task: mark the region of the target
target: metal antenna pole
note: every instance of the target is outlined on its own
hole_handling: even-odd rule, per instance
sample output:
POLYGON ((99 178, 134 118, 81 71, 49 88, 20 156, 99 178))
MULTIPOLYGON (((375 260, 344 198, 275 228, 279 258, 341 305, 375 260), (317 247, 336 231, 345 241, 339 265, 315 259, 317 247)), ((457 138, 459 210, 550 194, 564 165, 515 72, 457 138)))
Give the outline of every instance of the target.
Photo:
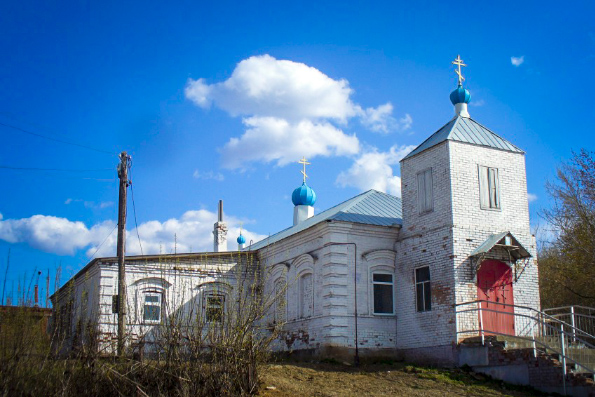
POLYGON ((127 309, 126 300, 125 260, 125 240, 126 214, 128 177, 128 163, 129 157, 125 151, 120 154, 121 161, 118 167, 118 176, 120 180, 119 187, 119 200, 118 223, 117 251, 118 261, 118 333, 117 350, 118 356, 123 357, 125 350, 126 320, 126 313, 127 309))

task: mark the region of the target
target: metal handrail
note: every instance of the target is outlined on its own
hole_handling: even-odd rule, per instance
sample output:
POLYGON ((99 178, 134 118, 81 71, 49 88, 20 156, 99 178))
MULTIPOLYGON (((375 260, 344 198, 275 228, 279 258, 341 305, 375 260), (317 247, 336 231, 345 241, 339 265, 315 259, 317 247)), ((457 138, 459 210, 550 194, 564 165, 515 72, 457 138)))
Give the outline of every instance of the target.
POLYGON ((481 335, 482 344, 485 344, 485 334, 501 335, 531 342, 533 345, 534 355, 537 356, 537 345, 558 355, 562 362, 564 374, 566 375, 566 362, 570 362, 588 372, 595 375, 595 368, 588 367, 583 363, 570 356, 566 348, 567 340, 580 344, 584 348, 595 351, 595 346, 577 336, 577 331, 586 335, 592 339, 591 335, 559 319, 531 307, 483 300, 477 300, 475 301, 467 302, 456 304, 454 306, 457 319, 457 335, 472 333, 481 335), (525 335, 512 335, 488 329, 486 329, 483 319, 484 312, 490 312, 530 320, 527 325, 530 329, 529 333, 525 335), (459 315, 473 312, 477 312, 479 316, 479 329, 475 329, 476 325, 471 325, 471 329, 459 330, 459 315), (550 337, 560 340, 561 351, 556 347, 536 337, 536 325, 539 336, 550 337), (503 311, 482 307, 481 303, 488 303, 492 305, 506 306, 518 309, 513 312, 507 311, 503 311), (465 306, 471 306, 472 304, 476 307, 459 309, 465 306), (524 310, 530 313, 520 313, 524 310))
MULTIPOLYGON (((477 300, 455 304, 454 305, 455 308, 461 306, 483 303, 487 303, 495 305, 505 306, 532 311, 540 316, 544 319, 548 319, 554 322, 562 323, 576 333, 577 332, 581 334, 586 337, 595 339, 595 336, 590 334, 587 332, 574 326, 574 325, 561 320, 552 315, 546 313, 529 306, 517 305, 513 304, 496 302, 484 300, 477 300)), ((490 311, 493 309, 482 308, 482 310, 490 311)), ((496 311, 499 313, 505 313, 512 314, 507 312, 502 312, 496 311)), ((469 310, 475 310, 474 308, 469 310)))
POLYGON ((578 305, 571 305, 569 306, 564 306, 552 308, 543 309, 543 312, 545 312, 563 309, 569 309, 573 307, 576 308, 586 309, 590 311, 595 312, 595 308, 591 307, 584 306, 578 305))

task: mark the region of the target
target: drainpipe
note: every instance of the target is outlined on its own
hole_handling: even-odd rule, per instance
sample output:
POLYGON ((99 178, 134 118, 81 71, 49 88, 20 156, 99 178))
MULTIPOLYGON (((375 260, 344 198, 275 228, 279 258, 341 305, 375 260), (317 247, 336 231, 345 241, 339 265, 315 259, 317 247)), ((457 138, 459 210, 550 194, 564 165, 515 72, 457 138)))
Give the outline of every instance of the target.
POLYGON ((359 366, 360 362, 359 358, 358 339, 358 326, 357 291, 357 243, 335 243, 331 242, 324 245, 324 247, 335 245, 353 245, 354 249, 354 311, 355 333, 355 349, 354 366, 359 366))

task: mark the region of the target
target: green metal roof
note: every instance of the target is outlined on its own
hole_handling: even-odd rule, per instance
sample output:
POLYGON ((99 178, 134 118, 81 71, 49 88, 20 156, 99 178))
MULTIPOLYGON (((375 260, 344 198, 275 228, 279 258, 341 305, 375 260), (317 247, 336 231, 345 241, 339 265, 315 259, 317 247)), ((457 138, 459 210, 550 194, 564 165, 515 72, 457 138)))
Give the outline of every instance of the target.
POLYGON ((450 121, 427 139, 415 149, 406 156, 401 161, 414 156, 444 141, 448 140, 455 141, 519 153, 524 153, 522 150, 474 120, 466 117, 457 116, 450 121))
POLYGON ((516 260, 523 258, 533 257, 518 241, 511 232, 502 232, 500 233, 491 235, 469 255, 471 257, 486 254, 492 250, 497 245, 498 245, 508 250, 512 257, 516 260), (510 235, 511 239, 512 245, 505 245, 505 237, 510 235))
POLYGON ((329 209, 318 214, 296 225, 281 231, 258 242, 246 249, 256 250, 312 227, 321 222, 330 220, 350 222, 383 226, 387 226, 402 225, 402 203, 399 197, 394 196, 374 190, 369 190, 329 209))

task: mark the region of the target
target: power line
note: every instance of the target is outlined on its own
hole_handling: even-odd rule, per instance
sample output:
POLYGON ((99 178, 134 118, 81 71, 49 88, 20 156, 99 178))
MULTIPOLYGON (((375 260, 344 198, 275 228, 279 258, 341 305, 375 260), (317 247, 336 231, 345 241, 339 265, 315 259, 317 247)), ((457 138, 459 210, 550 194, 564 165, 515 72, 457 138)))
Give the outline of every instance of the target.
POLYGON ((93 254, 89 259, 89 261, 91 261, 97 253, 101 247, 113 233, 116 229, 118 225, 116 224, 115 226, 110 233, 97 248, 93 254))
POLYGON ((26 130, 22 128, 6 123, 0 122, 0 125, 31 135, 46 139, 57 142, 65 144, 79 147, 98 152, 112 155, 116 155, 116 153, 110 152, 103 150, 84 145, 60 139, 47 136, 41 134, 26 130))
POLYGON ((94 172, 113 171, 113 168, 99 169, 65 169, 47 168, 25 167, 16 167, 10 166, 0 165, 0 169, 20 170, 29 171, 49 171, 72 172, 94 172))
MULTIPOLYGON (((141 255, 145 256, 144 255, 142 247, 142 245, 139 233, 137 220, 135 204, 134 198, 133 187, 131 180, 130 182, 131 194, 133 206, 133 211, 135 224, 136 230, 137 235, 141 252, 141 255)), ((129 170, 131 165, 129 161, 129 170)))

